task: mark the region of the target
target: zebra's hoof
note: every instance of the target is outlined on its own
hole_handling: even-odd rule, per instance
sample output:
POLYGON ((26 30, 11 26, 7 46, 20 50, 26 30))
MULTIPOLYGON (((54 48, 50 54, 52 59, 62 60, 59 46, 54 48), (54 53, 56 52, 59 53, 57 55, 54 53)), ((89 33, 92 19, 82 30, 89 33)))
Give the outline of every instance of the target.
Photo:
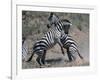
POLYGON ((51 65, 46 63, 45 66, 50 67, 51 65))
POLYGON ((68 62, 69 61, 65 59, 64 62, 68 62))
POLYGON ((45 68, 47 66, 43 65, 41 66, 39 67, 41 68, 45 68))

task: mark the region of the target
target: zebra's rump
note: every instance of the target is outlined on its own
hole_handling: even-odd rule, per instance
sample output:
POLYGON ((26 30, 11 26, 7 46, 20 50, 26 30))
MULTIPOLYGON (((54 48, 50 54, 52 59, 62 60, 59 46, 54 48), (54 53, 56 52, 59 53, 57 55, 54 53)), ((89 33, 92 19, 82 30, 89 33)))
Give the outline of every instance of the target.
POLYGON ((45 50, 45 51, 51 48, 55 45, 54 41, 51 40, 49 36, 49 38, 47 37, 42 37, 40 40, 36 41, 36 42, 33 47, 33 52, 38 53, 39 53, 45 50))
POLYGON ((70 47, 74 47, 77 48, 77 44, 75 40, 72 39, 72 37, 66 34, 62 36, 60 40, 61 40, 61 44, 62 43, 64 48, 70 47))

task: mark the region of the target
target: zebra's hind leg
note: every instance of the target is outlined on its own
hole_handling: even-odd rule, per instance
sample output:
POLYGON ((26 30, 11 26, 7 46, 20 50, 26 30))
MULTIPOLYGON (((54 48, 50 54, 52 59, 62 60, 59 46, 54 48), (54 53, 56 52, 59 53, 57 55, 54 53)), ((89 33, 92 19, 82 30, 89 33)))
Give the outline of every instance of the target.
POLYGON ((42 64, 46 65, 45 64, 45 62, 46 50, 45 50, 42 56, 41 60, 42 64))
POLYGON ((43 50, 43 51, 38 52, 38 56, 36 60, 40 66, 40 68, 46 67, 45 66, 45 59, 46 51, 43 50))
POLYGON ((79 52, 78 48, 73 47, 75 46, 70 46, 74 49, 74 53, 71 54, 73 54, 78 53, 75 55, 77 55, 81 58, 79 59, 83 59, 83 57, 79 52))
POLYGON ((40 63, 41 57, 39 54, 36 60, 41 67, 41 61, 40 63))
POLYGON ((50 64, 46 63, 45 59, 46 55, 46 51, 45 49, 41 59, 42 65, 43 63, 42 67, 50 67, 50 64))
POLYGON ((32 52, 31 56, 29 58, 26 62, 27 62, 31 61, 34 55, 34 52, 32 52))
POLYGON ((70 63, 72 61, 75 60, 75 57, 74 57, 69 49, 69 46, 67 49, 67 53, 69 60, 70 63))

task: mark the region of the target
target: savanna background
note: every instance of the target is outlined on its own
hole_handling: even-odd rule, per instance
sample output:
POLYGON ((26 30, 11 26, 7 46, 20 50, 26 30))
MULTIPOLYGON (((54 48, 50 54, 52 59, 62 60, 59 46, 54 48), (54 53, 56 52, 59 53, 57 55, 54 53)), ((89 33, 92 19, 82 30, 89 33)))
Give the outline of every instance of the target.
MULTIPOLYGON (((55 45, 54 47, 47 51, 46 58, 46 62, 52 64, 48 67, 66 67, 83 66, 89 66, 89 14, 72 13, 62 13, 56 12, 55 14, 59 16, 60 19, 68 19, 71 23, 72 21, 72 25, 69 30, 69 36, 70 34, 73 38, 78 44, 80 53, 84 58, 84 60, 82 60, 78 58, 77 57, 77 61, 71 62, 66 61, 68 60, 67 55, 65 56, 62 55, 59 45, 55 45)), ((47 22, 48 17, 50 13, 51 12, 43 12, 27 11, 22 11, 22 37, 25 37, 26 39, 24 43, 24 45, 27 49, 28 55, 27 59, 31 54, 32 52, 32 48, 36 40, 41 39, 41 38, 48 30, 47 26, 46 28, 47 22)), ((23 69, 34 68, 39 68, 39 66, 36 62, 35 60, 37 56, 35 55, 32 60, 31 62, 24 62, 26 61, 22 60, 22 67, 23 69)), ((66 50, 65 51, 66 53, 66 50)))

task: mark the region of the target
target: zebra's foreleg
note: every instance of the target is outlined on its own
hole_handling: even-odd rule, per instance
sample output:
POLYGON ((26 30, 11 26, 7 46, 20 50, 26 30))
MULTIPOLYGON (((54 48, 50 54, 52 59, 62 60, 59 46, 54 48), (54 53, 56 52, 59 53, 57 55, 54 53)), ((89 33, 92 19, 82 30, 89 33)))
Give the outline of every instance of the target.
POLYGON ((61 48, 62 54, 65 55, 64 51, 62 46, 60 46, 61 48))
POLYGON ((59 38, 58 40, 57 40, 59 45, 61 49, 62 54, 65 55, 63 47, 63 45, 60 40, 59 38))

